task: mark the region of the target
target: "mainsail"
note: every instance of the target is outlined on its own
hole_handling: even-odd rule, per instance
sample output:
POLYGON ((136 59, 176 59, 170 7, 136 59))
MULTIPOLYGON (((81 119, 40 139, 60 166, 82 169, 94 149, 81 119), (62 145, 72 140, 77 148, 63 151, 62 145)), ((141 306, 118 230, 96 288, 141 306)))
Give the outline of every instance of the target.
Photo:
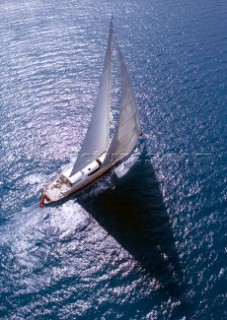
POLYGON ((111 85, 112 65, 111 61, 112 51, 112 41, 113 31, 112 20, 110 26, 108 42, 105 58, 103 71, 101 79, 100 86, 93 113, 87 133, 85 139, 78 156, 76 161, 70 174, 71 176, 99 157, 102 153, 106 152, 108 147, 109 129, 109 118, 111 99, 111 85))
POLYGON ((131 85, 121 51, 116 41, 115 41, 120 68, 121 80, 121 100, 119 120, 116 132, 113 138, 110 146, 107 152, 106 158, 103 164, 104 167, 110 165, 114 165, 132 152, 138 140, 140 133, 140 123, 136 103, 133 93, 131 85))

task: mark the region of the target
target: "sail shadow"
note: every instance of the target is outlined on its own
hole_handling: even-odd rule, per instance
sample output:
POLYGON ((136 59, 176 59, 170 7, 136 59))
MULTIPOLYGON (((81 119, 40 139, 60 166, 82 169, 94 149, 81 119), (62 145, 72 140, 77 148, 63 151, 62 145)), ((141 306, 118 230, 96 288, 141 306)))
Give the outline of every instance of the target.
POLYGON ((116 185, 115 189, 108 189, 91 197, 78 197, 77 202, 88 212, 93 216, 96 220, 126 251, 130 253, 147 275, 157 280, 166 293, 177 298, 181 296, 183 289, 183 278, 181 269, 169 218, 165 207, 159 185, 146 150, 143 150, 142 154, 134 166, 125 176, 120 179, 116 179, 116 185))

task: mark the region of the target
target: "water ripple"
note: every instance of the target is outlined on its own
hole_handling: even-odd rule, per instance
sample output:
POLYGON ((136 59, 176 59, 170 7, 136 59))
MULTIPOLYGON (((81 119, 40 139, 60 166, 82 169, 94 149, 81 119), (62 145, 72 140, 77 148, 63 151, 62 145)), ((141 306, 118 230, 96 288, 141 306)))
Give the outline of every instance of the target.
MULTIPOLYGON (((226 218, 226 82, 227 54, 226 45, 227 9, 225 0, 217 2, 200 0, 196 2, 136 1, 50 1, 36 0, 22 1, 10 0, 0 2, 0 24, 2 36, 0 40, 0 150, 1 154, 0 173, 0 225, 1 239, 0 288, 1 292, 0 315, 1 319, 111 319, 224 319, 224 297, 226 218), (90 120, 98 87, 107 38, 107 28, 111 14, 115 16, 115 29, 126 61, 140 111, 141 121, 145 134, 145 152, 135 154, 116 171, 92 187, 67 201, 39 210, 38 203, 42 187, 76 157, 90 120)), ((116 120, 119 91, 115 89, 113 101, 116 105, 113 114, 113 127, 116 120)))

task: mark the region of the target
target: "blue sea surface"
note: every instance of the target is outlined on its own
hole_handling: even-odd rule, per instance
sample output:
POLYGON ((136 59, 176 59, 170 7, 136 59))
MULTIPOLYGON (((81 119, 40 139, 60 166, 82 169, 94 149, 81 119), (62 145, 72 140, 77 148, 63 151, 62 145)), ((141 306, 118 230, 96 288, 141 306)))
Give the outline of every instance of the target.
MULTIPOLYGON (((159 320, 168 319, 195 320, 227 320, 226 274, 227 152, 226 134, 227 106, 227 0, 172 0, 139 0, 98 0, 0 0, 0 237, 0 319, 52 320, 59 319, 130 319, 159 320), (109 20, 114 14, 114 28, 128 69, 139 110, 144 135, 133 155, 116 170, 82 192, 54 205, 38 208, 42 187, 75 159, 87 130, 98 88, 107 43, 109 20)), ((120 93, 114 88, 115 97, 120 93)), ((116 122, 116 111, 112 120, 116 122)))

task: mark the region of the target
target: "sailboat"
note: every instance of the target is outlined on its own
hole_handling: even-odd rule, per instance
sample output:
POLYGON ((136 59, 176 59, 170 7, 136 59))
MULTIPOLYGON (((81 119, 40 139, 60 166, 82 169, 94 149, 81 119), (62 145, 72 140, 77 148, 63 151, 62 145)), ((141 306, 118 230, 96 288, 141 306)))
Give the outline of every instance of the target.
POLYGON ((55 179, 45 186, 41 198, 40 207, 64 198, 84 188, 111 170, 123 160, 132 153, 141 134, 138 111, 124 60, 116 39, 113 39, 113 23, 111 19, 108 40, 103 69, 98 93, 90 123, 86 135, 75 163, 65 170, 55 179), (117 126, 112 139, 109 138, 110 128, 110 117, 112 82, 112 58, 114 45, 115 46, 118 58, 120 71, 121 83, 121 97, 119 117, 117 126))

